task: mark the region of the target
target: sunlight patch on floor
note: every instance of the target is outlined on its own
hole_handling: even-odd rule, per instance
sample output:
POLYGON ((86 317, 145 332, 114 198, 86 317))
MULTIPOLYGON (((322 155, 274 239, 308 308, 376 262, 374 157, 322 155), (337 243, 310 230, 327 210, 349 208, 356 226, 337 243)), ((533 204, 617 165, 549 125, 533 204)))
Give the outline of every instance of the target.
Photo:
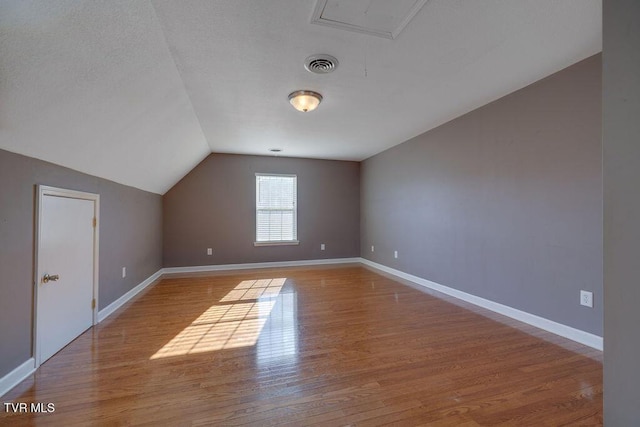
POLYGON ((255 345, 262 330, 276 302, 278 296, 287 278, 275 278, 243 281, 221 299, 219 303, 211 306, 193 322, 179 333, 158 351, 150 357, 151 360, 161 358, 214 351, 255 345))
POLYGON ((238 285, 224 297, 219 302, 225 302, 257 299, 265 297, 274 297, 279 294, 287 278, 277 278, 275 279, 269 279, 249 280, 243 281, 238 285))

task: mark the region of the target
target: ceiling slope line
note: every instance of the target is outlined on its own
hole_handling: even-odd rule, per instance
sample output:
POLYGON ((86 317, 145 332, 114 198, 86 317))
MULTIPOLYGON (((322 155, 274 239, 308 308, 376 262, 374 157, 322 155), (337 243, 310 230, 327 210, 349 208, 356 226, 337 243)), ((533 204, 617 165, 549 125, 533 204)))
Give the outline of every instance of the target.
MULTIPOLYGON (((182 89, 188 100, 193 114, 196 119, 201 134, 208 148, 209 154, 213 152, 211 146, 202 126, 202 121, 193 103, 193 101, 187 88, 184 78, 176 60, 175 54, 168 41, 164 27, 155 7, 152 0, 149 0, 150 5, 154 15, 160 32, 166 48, 170 56, 176 72, 180 80, 182 87, 182 89)), ((175 182, 171 186, 167 191, 177 183, 193 169, 190 169, 175 182)), ((203 160, 206 156, 203 158, 198 160, 198 162, 194 164, 194 167, 203 160)))

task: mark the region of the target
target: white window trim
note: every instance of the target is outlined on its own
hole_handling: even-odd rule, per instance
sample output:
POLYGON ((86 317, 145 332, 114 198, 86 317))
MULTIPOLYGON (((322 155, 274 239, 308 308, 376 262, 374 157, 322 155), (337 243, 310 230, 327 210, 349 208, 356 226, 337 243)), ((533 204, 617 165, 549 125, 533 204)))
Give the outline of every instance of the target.
POLYGON ((254 242, 254 246, 258 247, 261 246, 284 246, 295 245, 299 245, 299 241, 297 240, 293 240, 291 241, 274 241, 254 242))
MULTIPOLYGON (((277 241, 254 241, 254 247, 275 246, 288 246, 299 245, 299 240, 295 240, 277 241)), ((262 176, 289 177, 296 178, 296 189, 297 187, 297 174, 290 174, 268 173, 255 173, 255 177, 262 176)), ((297 224, 297 200, 294 212, 296 224, 297 224)), ((256 231, 255 235, 257 236, 257 212, 256 215, 256 231)), ((256 198, 258 197, 257 188, 256 189, 256 198)), ((296 195, 296 201, 297 199, 297 194, 296 195)))

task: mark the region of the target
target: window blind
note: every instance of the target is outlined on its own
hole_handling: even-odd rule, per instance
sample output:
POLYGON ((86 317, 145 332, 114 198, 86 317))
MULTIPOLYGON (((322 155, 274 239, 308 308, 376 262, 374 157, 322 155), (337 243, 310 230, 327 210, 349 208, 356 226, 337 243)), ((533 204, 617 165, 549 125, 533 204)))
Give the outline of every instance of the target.
POLYGON ((289 175, 256 174, 256 242, 297 242, 297 176, 289 175))

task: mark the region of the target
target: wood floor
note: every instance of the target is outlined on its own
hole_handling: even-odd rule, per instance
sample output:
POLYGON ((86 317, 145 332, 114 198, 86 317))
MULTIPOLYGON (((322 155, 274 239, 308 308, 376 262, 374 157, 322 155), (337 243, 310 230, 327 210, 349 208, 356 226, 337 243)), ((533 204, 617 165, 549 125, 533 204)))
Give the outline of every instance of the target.
POLYGON ((254 425, 263 426, 340 425, 525 426, 602 425, 602 365, 600 352, 483 310, 431 295, 358 266, 257 270, 187 278, 166 278, 108 319, 88 331, 50 359, 35 374, 0 399, 4 402, 54 403, 55 413, 6 413, 0 407, 0 425, 153 425, 254 425))

